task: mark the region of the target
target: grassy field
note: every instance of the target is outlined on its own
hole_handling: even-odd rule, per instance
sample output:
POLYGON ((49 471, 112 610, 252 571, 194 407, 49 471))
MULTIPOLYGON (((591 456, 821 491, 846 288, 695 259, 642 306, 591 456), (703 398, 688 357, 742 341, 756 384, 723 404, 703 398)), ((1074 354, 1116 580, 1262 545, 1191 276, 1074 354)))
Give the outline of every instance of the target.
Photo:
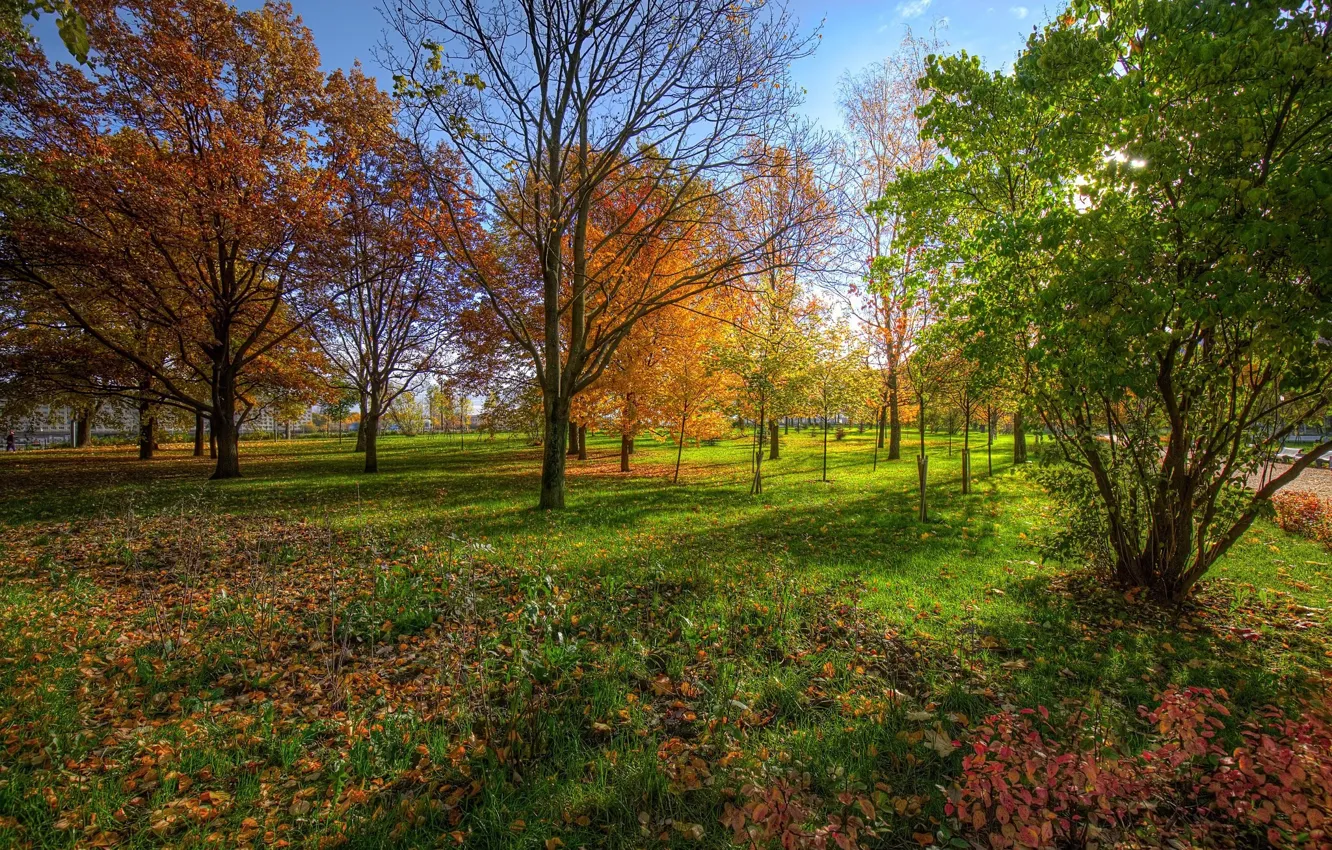
POLYGON ((670 482, 675 448, 640 437, 631 475, 618 473, 618 441, 589 437, 590 460, 571 463, 568 511, 535 511, 540 450, 509 440, 386 437, 377 476, 363 476, 349 442, 317 439, 242 445, 243 480, 208 484, 209 463, 176 446, 147 464, 123 450, 27 452, 0 458, 0 846, 600 847, 729 846, 728 807, 777 784, 797 791, 811 818, 861 816, 868 846, 914 846, 940 838, 944 793, 962 758, 954 742, 999 705, 1048 706, 1055 714, 1094 708, 1108 733, 1130 741, 1147 732, 1136 710, 1172 683, 1223 686, 1240 714, 1314 686, 1331 662, 1321 612, 1332 593, 1332 553, 1258 522, 1184 610, 1163 611, 1097 586, 1081 565, 1041 563, 1037 545, 1055 521, 1048 498, 996 443, 993 474, 978 451, 974 493, 960 496, 958 440, 931 437, 932 520, 916 521, 913 460, 873 463, 869 434, 830 443, 829 482, 820 481, 820 438, 791 431, 759 497, 749 496, 746 441, 686 449, 680 484, 670 482))

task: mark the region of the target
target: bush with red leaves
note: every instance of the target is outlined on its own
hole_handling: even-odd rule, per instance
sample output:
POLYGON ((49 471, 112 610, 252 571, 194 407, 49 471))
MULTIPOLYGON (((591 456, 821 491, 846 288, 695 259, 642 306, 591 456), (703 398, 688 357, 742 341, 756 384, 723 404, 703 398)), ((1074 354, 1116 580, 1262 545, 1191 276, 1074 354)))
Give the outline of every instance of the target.
POLYGON ((1176 836, 1195 840, 1224 833, 1261 836, 1273 846, 1332 847, 1326 828, 1332 811, 1332 702, 1307 705, 1297 721, 1272 708, 1240 726, 1237 747, 1222 743, 1229 711, 1224 707, 1225 692, 1201 688, 1167 689, 1155 710, 1139 709, 1154 728, 1154 745, 1138 753, 1125 753, 1085 727, 1085 717, 1075 717, 1061 735, 1044 708, 991 715, 977 730, 945 810, 960 831, 993 848, 1034 848, 1117 844, 1130 837, 1157 842, 1176 836))

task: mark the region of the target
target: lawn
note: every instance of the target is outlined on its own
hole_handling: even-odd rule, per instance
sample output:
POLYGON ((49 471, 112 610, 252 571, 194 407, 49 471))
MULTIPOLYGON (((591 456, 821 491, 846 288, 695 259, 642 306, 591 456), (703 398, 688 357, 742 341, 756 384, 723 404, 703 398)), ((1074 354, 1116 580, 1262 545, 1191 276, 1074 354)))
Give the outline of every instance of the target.
POLYGON ((569 510, 535 511, 540 450, 506 438, 385 437, 377 476, 363 476, 349 441, 306 439, 242 444, 243 480, 208 483, 209 462, 174 446, 146 464, 125 448, 21 453, 0 458, 0 846, 570 847, 731 846, 734 809, 775 788, 787 789, 813 819, 860 817, 868 847, 946 841, 943 791, 956 778, 969 729, 1002 706, 1047 707, 1057 716, 1093 711, 1106 735, 1133 742, 1151 731, 1138 714, 1170 684, 1221 687, 1240 716, 1318 686, 1329 666, 1327 607, 1332 553, 1259 521, 1213 573, 1191 606, 1168 611, 1102 588, 1081 564, 1042 563, 1037 545, 1056 521, 1049 499, 999 441, 990 473, 978 434, 973 494, 960 495, 959 439, 931 436, 931 521, 916 521, 914 461, 874 462, 868 433, 829 443, 828 483, 822 481, 819 435, 790 431, 758 497, 748 495, 748 442, 685 449, 680 483, 671 483, 675 448, 640 436, 630 475, 618 473, 618 439, 589 437, 590 460, 571 460, 569 510))

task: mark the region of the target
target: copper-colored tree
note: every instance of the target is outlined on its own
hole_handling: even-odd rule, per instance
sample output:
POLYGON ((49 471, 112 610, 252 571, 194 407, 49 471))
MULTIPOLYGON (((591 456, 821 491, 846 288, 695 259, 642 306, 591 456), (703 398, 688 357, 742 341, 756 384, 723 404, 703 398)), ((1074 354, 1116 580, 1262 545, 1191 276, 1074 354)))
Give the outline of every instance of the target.
POLYGON ((309 279, 299 275, 300 261, 320 233, 324 172, 309 158, 324 85, 312 37, 286 4, 270 2, 257 12, 240 12, 222 0, 91 0, 80 5, 96 50, 87 71, 66 66, 50 71, 40 54, 26 53, 15 89, 6 93, 4 150, 29 165, 18 178, 60 201, 32 210, 20 208, 7 222, 0 270, 32 289, 42 292, 93 338, 141 370, 157 392, 191 409, 208 411, 217 445, 216 479, 240 476, 236 437, 247 375, 303 328, 312 298, 309 279), (164 360, 149 359, 135 349, 124 315, 156 327, 167 350, 164 360))

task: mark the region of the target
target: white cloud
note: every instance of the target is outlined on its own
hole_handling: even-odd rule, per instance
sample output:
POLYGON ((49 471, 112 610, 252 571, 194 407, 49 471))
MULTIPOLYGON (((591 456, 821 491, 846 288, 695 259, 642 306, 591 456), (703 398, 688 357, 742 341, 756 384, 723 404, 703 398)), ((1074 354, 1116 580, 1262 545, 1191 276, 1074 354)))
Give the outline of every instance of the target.
POLYGON ((877 29, 877 33, 884 33, 889 29, 889 25, 885 23, 880 25, 877 29))
POLYGON ((1022 6, 1013 6, 1015 7, 1010 7, 1009 12, 1014 16, 1020 20, 1025 19, 1029 13, 1028 7, 1022 6))
POLYGON ((920 16, 925 13, 933 0, 909 0, 906 2, 899 3, 896 9, 898 16, 902 19, 908 19, 920 16))

